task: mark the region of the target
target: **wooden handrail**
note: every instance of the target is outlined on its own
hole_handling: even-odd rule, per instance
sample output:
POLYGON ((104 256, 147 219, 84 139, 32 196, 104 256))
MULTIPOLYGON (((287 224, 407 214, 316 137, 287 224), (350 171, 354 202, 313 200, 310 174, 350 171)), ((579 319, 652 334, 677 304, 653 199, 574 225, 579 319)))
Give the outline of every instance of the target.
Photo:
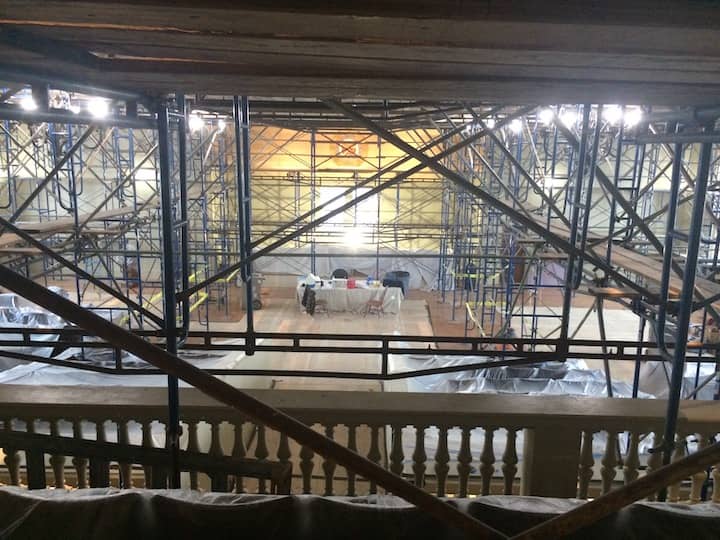
POLYGON ((209 396, 290 437, 324 457, 335 461, 339 464, 370 480, 435 517, 456 527, 475 538, 508 538, 503 533, 459 510, 408 482, 377 464, 315 431, 301 422, 237 389, 183 360, 102 318, 4 266, 0 266, 0 284, 10 290, 120 348, 135 355, 165 372, 175 376, 200 390, 209 396))
MULTIPOLYGON (((23 450, 36 453, 52 454, 150 466, 167 467, 170 455, 166 449, 144 447, 135 445, 88 440, 42 434, 10 431, 0 431, 0 446, 17 450, 23 450)), ((202 453, 182 450, 179 454, 179 463, 181 470, 203 472, 212 477, 217 475, 234 476, 268 479, 278 486, 278 493, 289 493, 289 485, 292 473, 292 464, 240 458, 228 456, 212 456, 202 453)), ((40 467, 44 472, 44 462, 40 467)))

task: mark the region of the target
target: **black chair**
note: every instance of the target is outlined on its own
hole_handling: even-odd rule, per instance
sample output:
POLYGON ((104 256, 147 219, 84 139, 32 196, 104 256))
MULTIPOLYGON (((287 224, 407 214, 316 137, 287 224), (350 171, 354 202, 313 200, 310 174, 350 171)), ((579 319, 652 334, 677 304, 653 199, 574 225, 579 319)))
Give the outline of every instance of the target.
POLYGON ((341 269, 335 269, 332 273, 331 277, 333 278, 344 279, 348 279, 349 275, 347 271, 344 269, 339 268, 341 269))
POLYGON ((397 287, 401 289, 404 296, 405 294, 405 290, 403 281, 396 279, 384 278, 381 284, 385 287, 397 287))

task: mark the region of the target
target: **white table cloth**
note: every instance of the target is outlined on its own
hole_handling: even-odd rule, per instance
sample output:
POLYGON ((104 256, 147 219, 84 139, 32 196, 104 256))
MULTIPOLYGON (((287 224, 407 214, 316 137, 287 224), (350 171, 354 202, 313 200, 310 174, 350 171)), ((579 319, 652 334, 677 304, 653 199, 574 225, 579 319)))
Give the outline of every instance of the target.
MULTIPOLYGON (((318 300, 326 300, 328 305, 328 310, 332 312, 361 312, 369 300, 374 299, 379 299, 386 287, 345 289, 324 287, 314 289, 318 300)), ((384 297, 383 308, 386 313, 394 314, 399 313, 403 297, 402 290, 398 287, 388 287, 384 297)), ((298 302, 301 303, 304 291, 304 287, 301 284, 297 289, 297 294, 298 302)))

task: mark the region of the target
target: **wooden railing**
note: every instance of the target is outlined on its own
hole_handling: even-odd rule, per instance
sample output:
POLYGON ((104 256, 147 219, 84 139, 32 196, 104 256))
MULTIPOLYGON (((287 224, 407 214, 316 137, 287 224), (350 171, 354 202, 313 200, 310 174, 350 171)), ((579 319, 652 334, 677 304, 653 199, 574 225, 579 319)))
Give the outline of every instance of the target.
MULTIPOLYGON (((602 494, 660 467, 660 454, 641 455, 641 440, 652 432, 658 438, 663 429, 665 402, 656 400, 599 399, 558 396, 524 396, 255 390, 247 393, 291 415, 360 454, 440 496, 469 496, 492 493, 521 494, 585 498, 602 494), (593 439, 604 438, 601 452, 593 451, 593 439)), ((0 385, 0 412, 4 430, 39 433, 149 448, 165 447, 166 394, 163 389, 139 388, 32 387, 0 385)), ((355 495, 378 492, 377 486, 302 447, 284 435, 257 424, 191 388, 181 390, 182 445, 186 452, 214 457, 249 458, 261 463, 272 460, 295 471, 291 492, 327 495, 355 495)), ((687 401, 681 405, 675 459, 681 459, 689 449, 701 448, 715 439, 720 428, 720 402, 687 401)), ((669 501, 700 501, 704 492, 720 503, 720 487, 710 491, 702 487, 720 486, 720 466, 709 473, 699 473, 669 488, 669 501)), ((183 478, 188 487, 208 489, 226 484, 238 491, 268 492, 266 478, 251 479, 227 472, 224 480, 210 479, 196 470, 183 478)), ((46 464, 56 486, 84 487, 80 460, 69 461, 56 449, 46 464)), ((22 452, 6 444, 4 481, 13 484, 28 483, 22 452)), ((115 457, 114 478, 131 478, 121 486, 145 486, 141 468, 133 475, 126 460, 115 457)))
MULTIPOLYGON (((27 483, 28 489, 43 489, 47 487, 47 468, 45 454, 50 456, 49 463, 54 479, 54 487, 65 488, 65 466, 67 457, 71 457, 75 471, 77 487, 110 487, 110 460, 118 461, 118 485, 125 488, 134 487, 133 466, 142 466, 145 487, 163 489, 168 487, 170 454, 164 449, 60 436, 56 434, 49 435, 8 430, 2 430, 0 434, 0 444, 4 449, 14 478, 18 479, 19 451, 24 451, 27 483)), ((270 481, 272 493, 289 494, 292 475, 292 465, 226 456, 211 456, 200 452, 180 451, 178 461, 180 470, 187 471, 197 487, 197 472, 203 472, 210 478, 212 491, 227 492, 231 485, 228 480, 243 477, 250 477, 270 481)))

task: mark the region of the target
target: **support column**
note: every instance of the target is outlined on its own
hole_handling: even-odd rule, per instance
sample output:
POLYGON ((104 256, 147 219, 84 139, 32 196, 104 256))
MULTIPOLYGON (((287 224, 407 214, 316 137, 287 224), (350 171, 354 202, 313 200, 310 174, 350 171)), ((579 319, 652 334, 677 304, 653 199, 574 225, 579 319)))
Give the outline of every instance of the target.
MULTIPOLYGON (((180 228, 179 226, 180 241, 181 289, 186 290, 189 286, 190 267, 189 262, 189 232, 187 190, 187 114, 185 96, 179 92, 176 97, 179 116, 178 123, 178 160, 180 228)), ((189 330, 190 320, 190 298, 181 299, 182 322, 182 332, 179 338, 184 341, 189 330)))
POLYGON ((241 97, 233 96, 233 116, 235 131, 236 168, 238 207, 238 217, 240 229, 239 240, 239 248, 241 259, 247 262, 240 268, 240 275, 245 285, 246 325, 245 353, 251 357, 254 353, 255 345, 253 307, 252 266, 249 257, 252 251, 251 236, 251 200, 250 177, 250 150, 249 127, 249 102, 246 96, 241 97))
MULTIPOLYGON (((167 104, 162 104, 158 110, 158 131, 160 182, 161 216, 163 259, 163 283, 164 317, 166 341, 166 350, 173 355, 177 354, 176 299, 173 236, 173 212, 170 163, 169 113, 167 104)), ((171 456, 170 488, 180 488, 179 453, 179 439, 180 435, 179 414, 179 398, 178 379, 174 376, 168 376, 168 414, 167 435, 168 441, 166 445, 171 456)))
POLYGON ((535 496, 569 498, 575 497, 577 493, 578 473, 580 450, 581 433, 562 425, 553 426, 549 425, 524 430, 523 465, 521 480, 520 495, 535 496))
MULTIPOLYGON (((585 163, 590 114, 590 104, 584 104, 583 111, 582 133, 579 148, 579 155, 576 184, 574 188, 571 219, 571 225, 569 241, 572 246, 576 246, 581 198, 585 167, 585 163)), ((562 316, 558 349, 562 348, 565 350, 558 350, 559 358, 564 358, 567 353, 567 344, 569 329, 573 286, 575 281, 576 257, 575 252, 569 252, 566 269, 562 316)))
MULTIPOLYGON (((705 209, 704 204, 707 189, 712 153, 712 143, 704 143, 701 148, 698 173, 693 202, 693 210, 688 237, 687 255, 676 326, 677 332, 674 354, 674 358, 669 391, 663 445, 663 465, 668 465, 672 458, 677 427, 677 420, 684 369, 688 330, 692 309, 693 297, 703 218, 705 209)), ((659 500, 664 500, 666 494, 664 489, 660 494, 659 500)), ((671 230, 666 234, 672 234, 671 230)))

